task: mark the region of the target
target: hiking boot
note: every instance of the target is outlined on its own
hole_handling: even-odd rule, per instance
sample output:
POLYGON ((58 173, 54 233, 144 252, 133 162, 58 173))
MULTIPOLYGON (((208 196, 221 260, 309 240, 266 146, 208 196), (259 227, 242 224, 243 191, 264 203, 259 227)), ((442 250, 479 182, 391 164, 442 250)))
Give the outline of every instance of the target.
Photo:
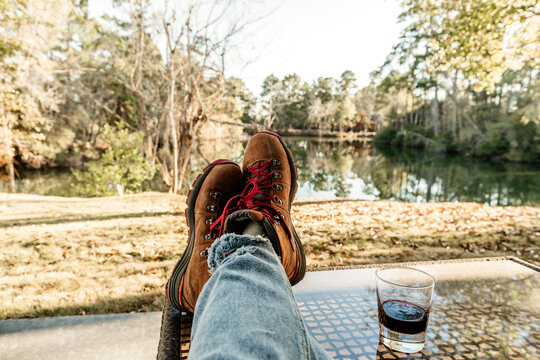
POLYGON ((207 263, 208 250, 215 239, 222 235, 227 203, 234 196, 239 194, 244 186, 243 174, 239 166, 230 160, 217 160, 212 163, 197 178, 193 184, 193 189, 188 193, 186 216, 189 229, 189 238, 187 247, 181 258, 174 267, 172 274, 166 285, 166 296, 171 305, 180 311, 194 312, 196 302, 203 287, 210 277, 209 269, 207 263))
POLYGON ((237 210, 227 216, 224 233, 241 233, 248 223, 255 221, 261 225, 272 244, 284 267, 286 273, 292 285, 296 284, 304 277, 306 261, 302 245, 291 221, 290 211, 297 189, 297 171, 292 154, 281 137, 275 133, 267 131, 255 134, 250 140, 245 150, 243 169, 246 180, 246 185, 236 204, 237 210))

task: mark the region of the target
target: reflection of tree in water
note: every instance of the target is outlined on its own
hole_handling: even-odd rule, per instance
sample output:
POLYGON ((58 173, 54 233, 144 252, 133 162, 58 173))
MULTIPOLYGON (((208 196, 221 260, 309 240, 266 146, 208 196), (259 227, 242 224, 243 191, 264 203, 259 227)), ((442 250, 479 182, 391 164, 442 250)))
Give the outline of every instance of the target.
MULTIPOLYGON (((319 141, 314 139, 288 138, 286 140, 297 162, 300 184, 308 185, 314 192, 331 191, 337 197, 360 197, 378 199, 392 199, 409 202, 414 201, 438 202, 443 201, 471 201, 496 205, 509 205, 540 204, 540 168, 533 164, 505 163, 495 163, 481 160, 401 149, 374 148, 360 142, 342 142, 326 139, 319 141)), ((183 193, 186 193, 193 180, 209 163, 219 158, 228 158, 241 163, 246 141, 231 140, 202 141, 194 145, 184 184, 183 193)), ((51 195, 70 196, 72 177, 68 170, 53 170, 45 172, 29 172, 21 174, 16 183, 18 192, 51 195)), ((160 179, 156 179, 146 185, 146 189, 166 191, 160 179)), ((7 191, 9 185, 0 178, 0 191, 7 191)))
MULTIPOLYGON (((377 167, 369 169, 374 184, 380 192, 380 198, 390 198, 405 201, 472 201, 494 205, 520 205, 529 203, 536 204, 540 202, 540 172, 537 166, 531 164, 497 163, 448 155, 427 153, 402 149, 398 151, 378 147, 377 151, 384 157, 384 161, 380 162, 377 167)), ((356 173, 361 177, 366 176, 365 172, 356 173)))
MULTIPOLYGON (((245 143, 232 139, 229 141, 224 140, 212 141, 202 141, 194 145, 191 158, 186 173, 186 180, 183 184, 182 194, 186 194, 197 175, 211 162, 220 158, 231 159, 241 164, 245 143)), ((31 171, 21 172, 20 177, 16 178, 16 190, 20 193, 33 193, 43 195, 66 196, 73 196, 72 189, 70 185, 74 180, 70 170, 68 169, 52 169, 44 171, 31 171)), ((160 178, 156 173, 156 177, 151 181, 143 185, 145 190, 163 191, 167 190, 160 178)), ((8 180, 3 178, 0 172, 0 192, 8 192, 9 186, 8 180)))
POLYGON ((350 176, 349 172, 356 156, 357 158, 356 149, 348 143, 335 141, 319 141, 296 139, 287 139, 287 143, 294 155, 299 171, 299 182, 302 184, 309 184, 314 191, 333 191, 336 197, 345 197, 349 196, 352 185, 346 181, 350 176))
POLYGON ((315 191, 331 191, 339 197, 366 195, 381 199, 392 199, 409 202, 471 201, 496 205, 540 204, 540 169, 531 164, 495 163, 481 160, 401 149, 397 149, 374 148, 359 142, 342 142, 338 141, 289 138, 287 142, 297 160, 300 184, 307 184, 315 191), (352 188, 356 181, 359 185, 363 194, 351 194, 352 188))
MULTIPOLYGON (((29 193, 56 196, 72 196, 70 184, 73 182, 73 177, 71 173, 68 169, 52 169, 44 171, 21 171, 15 181, 16 185, 15 188, 17 193, 29 193)), ((3 178, 0 172, 0 192, 10 192, 8 178, 3 178)))

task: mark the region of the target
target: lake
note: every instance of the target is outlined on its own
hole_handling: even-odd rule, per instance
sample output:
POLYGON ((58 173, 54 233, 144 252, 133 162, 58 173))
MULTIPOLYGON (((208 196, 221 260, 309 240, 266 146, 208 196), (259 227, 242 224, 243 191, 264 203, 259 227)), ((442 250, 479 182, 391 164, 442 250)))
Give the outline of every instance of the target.
MULTIPOLYGON (((297 198, 328 198, 343 197, 366 200, 385 199, 410 202, 470 201, 493 205, 540 205, 540 165, 489 161, 406 149, 386 149, 359 142, 341 142, 336 140, 305 138, 285 138, 294 155, 299 171, 299 186, 297 198)), ((69 184, 74 181, 69 170, 52 170, 44 172, 38 171, 23 172, 17 182, 17 192, 46 195, 71 196, 69 184)), ((207 162, 222 157, 241 162, 246 141, 216 140, 201 142, 192 155, 188 177, 184 187, 206 166, 207 162)), ((154 181, 149 186, 152 190, 165 191, 159 181, 154 181)), ((4 176, 0 182, 0 191, 4 192, 9 189, 4 176)))

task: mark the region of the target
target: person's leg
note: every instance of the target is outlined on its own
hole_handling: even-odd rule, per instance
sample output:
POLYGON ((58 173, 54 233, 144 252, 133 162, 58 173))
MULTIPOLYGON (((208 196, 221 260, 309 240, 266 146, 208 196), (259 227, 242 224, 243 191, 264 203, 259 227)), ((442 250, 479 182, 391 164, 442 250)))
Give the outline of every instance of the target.
POLYGON ((209 252, 208 262, 213 274, 204 287, 198 299, 194 314, 190 352, 189 357, 195 359, 332 359, 308 333, 293 295, 289 281, 283 267, 272 246, 268 240, 260 236, 226 234, 213 244, 209 252))

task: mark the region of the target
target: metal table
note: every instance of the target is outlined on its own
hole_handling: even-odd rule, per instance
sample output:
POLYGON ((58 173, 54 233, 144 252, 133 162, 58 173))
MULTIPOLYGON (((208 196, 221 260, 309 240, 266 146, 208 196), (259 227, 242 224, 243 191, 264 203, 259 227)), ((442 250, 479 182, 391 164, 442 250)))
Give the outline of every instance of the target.
MULTIPOLYGON (((414 354, 404 354, 387 349, 379 340, 374 272, 377 267, 334 268, 308 272, 304 280, 293 288, 300 309, 311 334, 337 359, 498 359, 503 358, 540 359, 540 268, 514 258, 508 257, 399 264, 419 268, 433 275, 436 280, 435 293, 429 322, 426 346, 422 352, 414 354)), ((169 307, 164 312, 160 345, 159 358, 168 358, 172 355, 188 358, 191 318, 188 314, 174 315, 169 307)))

